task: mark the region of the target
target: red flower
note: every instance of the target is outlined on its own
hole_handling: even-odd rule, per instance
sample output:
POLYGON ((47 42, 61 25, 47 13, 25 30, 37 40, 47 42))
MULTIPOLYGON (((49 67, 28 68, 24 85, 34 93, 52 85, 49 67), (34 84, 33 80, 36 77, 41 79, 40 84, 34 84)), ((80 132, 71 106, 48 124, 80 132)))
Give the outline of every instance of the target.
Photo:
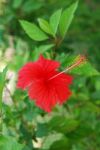
POLYGON ((30 62, 23 66, 20 70, 18 76, 18 80, 17 87, 23 89, 23 90, 27 88, 30 99, 34 100, 36 103, 36 105, 48 112, 52 111, 51 110, 57 103, 62 104, 68 99, 71 94, 71 92, 69 88, 69 84, 70 85, 72 81, 72 77, 70 75, 63 73, 58 72, 57 70, 60 65, 59 62, 51 60, 46 59, 41 55, 39 59, 35 62, 30 62), (56 75, 59 74, 58 76, 56 75))

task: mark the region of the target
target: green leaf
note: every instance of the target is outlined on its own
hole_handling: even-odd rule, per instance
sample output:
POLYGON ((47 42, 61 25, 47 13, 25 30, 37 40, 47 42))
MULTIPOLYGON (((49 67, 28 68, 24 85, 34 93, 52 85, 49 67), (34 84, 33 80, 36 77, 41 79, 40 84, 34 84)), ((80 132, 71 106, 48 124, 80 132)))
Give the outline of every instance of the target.
MULTIPOLYGON (((77 66, 69 71, 67 71, 73 74, 80 75, 91 76, 96 75, 100 75, 100 73, 87 61, 84 62, 78 66, 77 66)), ((72 55, 65 55, 67 56, 63 55, 64 57, 61 58, 61 57, 62 56, 58 57, 58 60, 59 58, 62 63, 63 69, 66 68, 67 68, 76 63, 79 58, 80 60, 80 55, 76 56, 75 55, 71 56, 72 55)))
POLYGON ((74 14, 78 5, 78 1, 77 1, 74 3, 69 7, 63 11, 60 19, 59 28, 61 36, 64 37, 71 23, 74 16, 74 14))
POLYGON ((50 25, 52 28, 52 32, 53 30, 54 36, 56 34, 59 23, 61 15, 62 9, 60 9, 58 10, 52 14, 52 16, 50 18, 50 25))
POLYGON ((36 41, 42 41, 48 39, 48 37, 43 31, 42 33, 42 29, 41 31, 34 23, 27 22, 29 21, 21 20, 20 23, 23 28, 29 37, 36 41))
POLYGON ((39 53, 43 53, 50 49, 54 46, 53 44, 49 44, 47 45, 43 45, 39 46, 38 51, 39 53))
POLYGON ((50 121, 48 125, 50 129, 50 130, 54 130, 58 132, 65 133, 71 132, 75 130, 76 130, 77 126, 78 128, 79 123, 80 122, 74 119, 70 119, 65 117, 61 118, 60 116, 56 116, 54 117, 50 120, 50 121))
POLYGON ((61 65, 63 68, 64 69, 69 66, 73 64, 76 58, 76 56, 75 55, 71 55, 64 53, 61 54, 56 57, 56 60, 61 62, 61 65))
POLYGON ((19 7, 20 7, 21 3, 22 5, 23 0, 13 0, 13 6, 15 9, 19 7))
POLYGON ((52 48, 54 45, 52 44, 48 44, 50 45, 42 45, 38 47, 36 47, 33 53, 34 55, 33 54, 33 59, 36 60, 38 59, 39 55, 44 53, 48 50, 52 48))
POLYGON ((48 132, 48 129, 46 124, 44 123, 38 123, 37 126, 36 137, 40 137, 47 136, 48 132))
POLYGON ((87 76, 100 75, 100 74, 90 63, 86 61, 86 62, 75 68, 70 71, 72 74, 83 75, 87 76))
POLYGON ((51 35, 53 35, 53 33, 49 24, 46 20, 39 18, 38 21, 40 26, 43 31, 51 35))
POLYGON ((51 146, 49 150, 62 150, 60 149, 64 150, 68 148, 69 148, 69 142, 68 138, 64 137, 62 139, 54 142, 51 146))
POLYGON ((38 1, 31 0, 27 1, 24 1, 22 8, 22 11, 26 14, 27 13, 31 13, 36 10, 41 8, 44 4, 45 3, 38 1), (34 4, 33 5, 33 3, 34 3, 34 4))
POLYGON ((44 150, 48 150, 50 147, 54 142, 59 140, 63 138, 63 134, 59 133, 54 132, 56 133, 52 134, 54 133, 48 135, 47 137, 46 135, 46 138, 43 143, 42 148, 44 150))
POLYGON ((0 136, 0 149, 3 150, 22 150, 23 149, 23 145, 18 143, 13 137, 7 136, 9 137, 0 136))
POLYGON ((3 90, 5 83, 6 74, 8 69, 8 67, 5 67, 3 71, 3 72, 0 73, 0 109, 2 106, 2 98, 3 90))

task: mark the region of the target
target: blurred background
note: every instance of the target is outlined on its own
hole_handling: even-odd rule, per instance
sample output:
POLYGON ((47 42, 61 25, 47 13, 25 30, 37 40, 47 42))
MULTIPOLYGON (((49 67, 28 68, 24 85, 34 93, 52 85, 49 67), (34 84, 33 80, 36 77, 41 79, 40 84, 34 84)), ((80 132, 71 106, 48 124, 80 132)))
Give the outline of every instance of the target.
MULTIPOLYGON (((74 94, 70 99, 65 105, 60 107, 58 105, 51 114, 45 114, 43 111, 36 107, 34 103, 27 98, 27 93, 16 89, 16 80, 17 72, 21 67, 24 64, 28 61, 33 60, 34 62, 34 49, 42 43, 35 42, 27 36, 22 28, 19 23, 19 20, 23 19, 28 21, 37 23, 37 18, 44 18, 48 20, 51 14, 60 8, 65 8, 75 0, 7 0, 0 0, 0 71, 2 71, 5 66, 9 64, 6 84, 4 88, 3 101, 4 101, 3 108, 3 122, 1 121, 3 137, 0 138, 0 145, 3 150, 7 150, 8 147, 12 147, 8 150, 29 150, 37 149, 50 150, 68 150, 100 150, 100 76, 76 76, 72 88, 74 94)), ((100 72, 100 4, 100 0, 80 0, 79 5, 74 18, 65 38, 62 44, 58 49, 57 54, 63 56, 59 59, 67 59, 67 55, 74 55, 81 54, 85 55, 92 65, 100 72)), ((43 41, 42 44, 46 44, 43 41)), ((48 57, 48 52, 46 54, 48 57)))

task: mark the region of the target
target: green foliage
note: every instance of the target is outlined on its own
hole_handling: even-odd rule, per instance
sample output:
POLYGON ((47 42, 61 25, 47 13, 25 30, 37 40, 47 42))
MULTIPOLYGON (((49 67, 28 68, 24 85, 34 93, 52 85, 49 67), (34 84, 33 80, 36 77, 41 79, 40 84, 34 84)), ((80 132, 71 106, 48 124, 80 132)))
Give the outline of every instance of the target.
POLYGON ((5 82, 6 78, 7 68, 6 66, 3 71, 3 72, 0 73, 0 108, 1 110, 2 103, 2 99, 3 89, 5 85, 6 80, 5 82))
MULTIPOLYGON (((70 73, 76 75, 91 76, 95 76, 95 75, 99 76, 100 74, 95 68, 95 67, 90 64, 86 59, 85 62, 84 62, 78 66, 74 68, 71 70, 69 70, 70 73)), ((80 56, 73 55, 73 56, 68 55, 67 57, 67 54, 65 58, 65 55, 61 55, 63 56, 59 56, 57 59, 57 60, 62 59, 60 60, 62 63, 62 65, 65 69, 65 67, 68 68, 75 63, 76 63, 80 56)))
POLYGON ((0 115, 0 150, 31 150, 35 149, 46 150, 100 150, 100 72, 99 74, 100 66, 100 53, 99 55, 100 43, 99 41, 100 37, 100 17, 99 0, 87 0, 78 2, 74 0, 50 0, 46 1, 34 0, 12 0, 6 1, 0 0, 0 10, 5 13, 0 16, 0 103, 2 109, 0 115), (61 71, 73 65, 78 59, 81 54, 86 56, 86 62, 66 73, 70 73, 73 77, 73 83, 71 89, 73 94, 69 100, 65 102, 63 106, 56 106, 50 114, 44 112, 36 106, 34 102, 29 99, 26 91, 22 91, 16 88, 17 74, 19 69, 28 61, 36 61, 41 53, 47 58, 58 60, 61 64, 60 69, 61 71), (6 104, 5 101, 9 101, 10 98, 14 102, 10 105, 6 104), (13 72, 16 76, 13 81, 13 72), (8 87, 9 91, 5 92, 6 87, 8 87), (8 64, 9 62, 9 67, 4 67, 8 64), (71 23, 71 28, 69 28, 71 23))
POLYGON ((43 144, 43 148, 41 148, 45 150, 50 148, 51 146, 52 144, 53 146, 53 143, 58 141, 62 139, 63 137, 63 135, 59 133, 54 133, 56 134, 51 134, 47 136, 44 143, 43 144))
POLYGON ((23 149, 23 145, 19 144, 15 139, 9 136, 8 137, 0 136, 0 149, 5 150, 22 150, 23 149))
POLYGON ((60 19, 62 11, 62 9, 57 10, 56 13, 55 11, 53 15, 52 13, 52 16, 50 18, 50 24, 54 34, 55 35, 57 31, 60 19))
MULTIPOLYGON (((59 25, 60 34, 62 37, 62 39, 65 35, 71 23, 74 16, 74 14, 78 4, 78 1, 77 1, 74 3, 68 8, 62 12, 62 9, 57 10, 59 11, 54 12, 50 18, 50 26, 49 24, 46 20, 39 18, 41 19, 38 19, 39 24, 41 29, 45 32, 51 35, 55 36, 55 35, 57 31, 59 25)), ((29 36, 30 37, 35 40, 40 41, 47 39, 47 36, 42 33, 37 27, 34 23, 33 26, 31 23, 24 21, 20 21, 20 22, 22 26, 25 31, 29 36), (36 33, 37 31, 37 35, 36 33)))
POLYGON ((72 4, 69 8, 65 9, 62 13, 59 26, 61 36, 64 37, 71 23, 74 16, 75 11, 78 5, 78 1, 76 1, 76 2, 72 4))
POLYGON ((48 44, 50 45, 42 45, 38 47, 37 46, 34 50, 33 57, 34 60, 37 60, 40 55, 41 54, 45 53, 49 50, 55 45, 52 44, 48 44))
POLYGON ((16 10, 19 6, 20 8, 20 4, 21 5, 23 0, 13 0, 13 6, 16 10))
POLYGON ((68 148, 69 150, 69 146, 68 139, 65 137, 63 138, 62 139, 55 142, 51 145, 50 150, 59 150, 67 148, 66 149, 68 148))
POLYGON ((53 117, 49 123, 50 130, 53 130, 59 132, 67 134, 65 133, 70 132, 76 130, 77 126, 78 128, 79 122, 76 120, 71 118, 71 119, 65 117, 61 118, 60 116, 55 116, 57 117, 53 117))
POLYGON ((38 19, 39 24, 42 30, 47 33, 53 35, 53 33, 49 24, 46 20, 42 19, 38 19))
POLYGON ((45 33, 40 30, 36 25, 23 20, 24 21, 20 21, 21 26, 23 27, 25 31, 28 35, 29 37, 37 41, 42 41, 47 39, 48 37, 45 33))
POLYGON ((73 74, 81 75, 88 76, 100 75, 100 74, 90 63, 86 61, 86 62, 75 68, 71 71, 69 71, 73 74))

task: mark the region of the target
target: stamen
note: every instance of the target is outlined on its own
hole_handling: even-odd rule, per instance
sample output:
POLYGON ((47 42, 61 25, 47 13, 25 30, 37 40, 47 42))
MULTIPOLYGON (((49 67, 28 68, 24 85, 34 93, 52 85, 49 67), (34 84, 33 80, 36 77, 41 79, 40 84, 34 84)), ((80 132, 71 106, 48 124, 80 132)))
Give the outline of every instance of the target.
POLYGON ((84 56, 79 55, 79 59, 72 65, 67 68, 63 71, 59 73, 48 79, 49 80, 53 79, 62 74, 69 71, 78 66, 86 61, 86 57, 84 56))

